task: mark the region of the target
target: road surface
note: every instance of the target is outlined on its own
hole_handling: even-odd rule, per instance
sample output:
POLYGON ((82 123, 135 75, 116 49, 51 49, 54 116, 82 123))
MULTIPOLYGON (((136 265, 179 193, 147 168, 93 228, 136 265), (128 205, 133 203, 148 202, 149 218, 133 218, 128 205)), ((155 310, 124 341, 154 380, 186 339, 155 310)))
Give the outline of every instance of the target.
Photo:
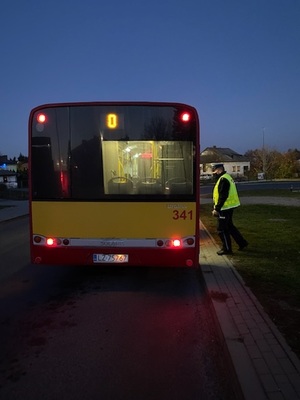
POLYGON ((32 400, 88 400, 165 399, 234 399, 231 376, 220 345, 200 271, 184 269, 142 269, 121 267, 105 268, 77 268, 58 266, 38 266, 29 264, 28 243, 28 217, 0 224, 0 241, 6 245, 1 247, 0 316, 0 399, 11 400, 27 399, 32 400))

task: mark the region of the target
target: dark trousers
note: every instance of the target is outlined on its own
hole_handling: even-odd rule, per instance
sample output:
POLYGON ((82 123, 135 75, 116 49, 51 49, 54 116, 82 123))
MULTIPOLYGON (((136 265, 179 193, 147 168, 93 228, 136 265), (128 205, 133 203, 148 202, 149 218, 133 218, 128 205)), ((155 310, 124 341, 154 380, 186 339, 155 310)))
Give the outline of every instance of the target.
POLYGON ((231 238, 232 237, 239 247, 243 247, 247 242, 237 228, 233 225, 233 214, 234 208, 226 210, 220 211, 218 219, 218 223, 217 230, 223 246, 223 249, 230 252, 232 251, 232 247, 231 238))

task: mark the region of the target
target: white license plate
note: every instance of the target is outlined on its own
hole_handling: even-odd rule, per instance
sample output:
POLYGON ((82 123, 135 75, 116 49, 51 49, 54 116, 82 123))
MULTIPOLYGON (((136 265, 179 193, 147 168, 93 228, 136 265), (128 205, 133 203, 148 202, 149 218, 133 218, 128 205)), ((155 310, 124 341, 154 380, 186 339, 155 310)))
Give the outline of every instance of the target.
POLYGON ((128 254, 93 254, 93 262, 96 263, 127 263, 128 261, 128 254))

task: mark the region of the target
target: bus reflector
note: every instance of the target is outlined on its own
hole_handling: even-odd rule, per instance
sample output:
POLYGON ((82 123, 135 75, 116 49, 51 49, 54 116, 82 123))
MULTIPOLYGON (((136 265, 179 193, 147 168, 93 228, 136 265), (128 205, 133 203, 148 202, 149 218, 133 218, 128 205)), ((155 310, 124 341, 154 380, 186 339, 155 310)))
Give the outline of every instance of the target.
POLYGON ((191 267, 193 266, 193 260, 189 259, 187 259, 186 262, 186 266, 191 267))

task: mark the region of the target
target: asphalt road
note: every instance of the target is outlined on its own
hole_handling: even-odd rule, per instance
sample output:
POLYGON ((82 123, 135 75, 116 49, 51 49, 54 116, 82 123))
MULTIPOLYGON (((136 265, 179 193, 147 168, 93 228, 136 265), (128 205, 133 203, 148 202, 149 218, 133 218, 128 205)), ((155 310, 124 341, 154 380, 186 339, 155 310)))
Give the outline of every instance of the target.
POLYGON ((11 275, 13 273, 24 267, 29 261, 29 221, 28 216, 9 221, 0 222, 0 280, 11 275))
POLYGON ((0 399, 11 400, 27 399, 32 400, 42 400, 144 399, 203 399, 234 399, 230 374, 224 359, 200 272, 195 270, 154 268, 143 269, 118 267, 110 268, 74 268, 59 266, 38 266, 29 264, 28 239, 28 217, 0 224, 1 261, 0 306, 0 399))

